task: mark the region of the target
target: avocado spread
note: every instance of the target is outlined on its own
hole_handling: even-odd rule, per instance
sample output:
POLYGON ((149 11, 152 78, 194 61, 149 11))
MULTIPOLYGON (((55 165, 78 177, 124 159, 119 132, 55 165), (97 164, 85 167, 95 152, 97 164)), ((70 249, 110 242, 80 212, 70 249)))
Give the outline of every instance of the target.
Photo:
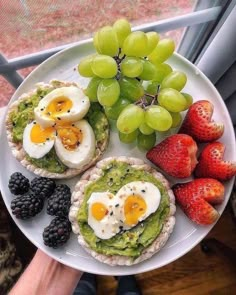
POLYGON ((99 253, 110 255, 120 255, 132 257, 134 259, 141 255, 142 251, 154 241, 160 233, 164 223, 169 213, 169 198, 166 190, 160 181, 153 177, 150 173, 133 168, 128 164, 121 162, 114 161, 105 168, 103 170, 103 176, 88 186, 86 188, 83 202, 78 212, 77 219, 80 227, 81 233, 91 249, 99 253), (122 231, 115 236, 107 240, 103 240, 97 237, 92 229, 88 224, 88 206, 87 202, 93 192, 99 192, 108 191, 114 194, 116 194, 121 187, 132 181, 142 181, 151 182, 159 188, 161 195, 161 200, 158 209, 146 219, 131 229, 126 231, 122 231))
MULTIPOLYGON (((36 92, 29 97, 24 100, 18 105, 18 109, 14 111, 10 114, 10 118, 13 126, 12 130, 13 140, 15 143, 22 142, 23 138, 23 133, 26 125, 34 120, 34 108, 38 106, 40 100, 50 92, 55 89, 53 88, 43 88, 39 87, 36 92)), ((97 103, 92 103, 88 113, 85 119, 87 119, 93 129, 95 136, 97 145, 106 138, 107 134, 103 131, 109 129, 108 121, 99 104, 97 103)), ((56 154, 54 147, 53 147, 50 152, 43 157, 39 159, 35 159, 30 157, 26 155, 27 160, 37 167, 41 168, 53 173, 61 173, 65 172, 68 168, 60 161, 56 154)), ((58 86, 54 82, 54 87, 58 86)))

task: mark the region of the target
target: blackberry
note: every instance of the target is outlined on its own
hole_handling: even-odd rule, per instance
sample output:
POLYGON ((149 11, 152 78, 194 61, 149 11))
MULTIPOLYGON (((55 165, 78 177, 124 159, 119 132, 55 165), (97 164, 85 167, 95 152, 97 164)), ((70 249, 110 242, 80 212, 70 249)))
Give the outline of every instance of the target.
POLYGON ((36 195, 41 197, 46 198, 50 197, 53 193, 56 185, 54 180, 48 178, 42 177, 37 177, 39 178, 34 178, 31 182, 31 189, 36 195))
POLYGON ((28 192, 30 186, 29 181, 26 177, 19 172, 16 172, 11 175, 8 186, 11 193, 15 195, 20 195, 25 193, 28 192))
POLYGON ((57 187, 51 197, 48 199, 47 212, 49 215, 58 216, 60 217, 67 216, 69 212, 69 210, 71 203, 70 204, 71 194, 70 189, 68 190, 65 186, 64 190, 63 188, 61 188, 58 190, 57 191, 57 187))
POLYGON ((43 236, 44 244, 49 247, 56 248, 64 244, 69 240, 71 229, 71 225, 67 217, 55 217, 48 226, 44 229, 43 236))
POLYGON ((64 193, 68 193, 71 194, 70 188, 65 184, 58 184, 55 189, 54 192, 58 192, 59 191, 64 193))
POLYGON ((20 196, 12 200, 11 204, 11 208, 12 212, 16 217, 16 218, 23 219, 28 219, 38 214, 43 208, 44 202, 43 198, 37 196, 32 192, 31 191, 28 195, 20 196))

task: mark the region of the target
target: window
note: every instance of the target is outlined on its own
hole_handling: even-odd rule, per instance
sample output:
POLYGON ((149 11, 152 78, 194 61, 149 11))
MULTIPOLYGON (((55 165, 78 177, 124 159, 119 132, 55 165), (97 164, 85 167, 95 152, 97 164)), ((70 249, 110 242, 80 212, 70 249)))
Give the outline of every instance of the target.
POLYGON ((0 76, 0 85, 1 89, 0 98, 0 107, 6 105, 14 91, 14 87, 7 83, 6 79, 16 87, 22 79, 18 73, 25 77, 34 68, 29 66, 35 65, 41 62, 49 56, 58 51, 63 47, 72 42, 90 38, 99 27, 110 24, 119 17, 125 17, 131 22, 135 29, 150 30, 155 30, 161 32, 162 36, 169 36, 174 39, 181 54, 185 55, 192 61, 201 48, 201 44, 207 40, 211 32, 218 21, 220 15, 224 9, 232 1, 222 0, 207 1, 201 0, 183 0, 179 1, 171 0, 164 1, 160 0, 83 0, 59 0, 55 1, 43 0, 38 1, 34 0, 2 0, 0 12, 0 75, 3 74, 5 79, 0 76), (33 56, 24 56, 35 53, 33 56), (48 50, 43 53, 42 50, 48 50))

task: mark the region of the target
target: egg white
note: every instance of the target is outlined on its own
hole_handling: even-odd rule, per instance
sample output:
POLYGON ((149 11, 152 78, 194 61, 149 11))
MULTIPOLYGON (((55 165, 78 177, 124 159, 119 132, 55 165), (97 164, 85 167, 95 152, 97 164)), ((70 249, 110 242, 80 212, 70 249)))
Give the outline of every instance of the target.
POLYGON ((57 155, 63 164, 70 168, 79 168, 87 164, 91 161, 94 156, 96 144, 95 137, 94 133, 92 128, 86 120, 81 120, 79 121, 74 123, 74 126, 81 130, 83 135, 83 137, 82 141, 75 150, 67 150, 64 146, 59 136, 56 137, 55 144, 55 150, 57 155))
POLYGON ((114 198, 109 198, 112 194, 108 192, 94 192, 96 193, 92 193, 88 201, 87 200, 88 206, 88 223, 89 225, 93 230, 96 236, 102 239, 109 239, 114 236, 120 231, 119 227, 120 223, 113 214, 113 209, 115 205, 115 201, 114 198), (107 208, 108 212, 108 213, 102 220, 98 221, 92 214, 91 209, 92 205, 97 202, 102 203, 107 208))
POLYGON ((51 149, 53 147, 54 143, 54 138, 44 141, 46 142, 40 143, 35 143, 31 141, 31 129, 33 128, 34 124, 34 122, 30 122, 25 128, 23 134, 23 147, 27 154, 32 158, 39 159, 46 155, 51 149))
POLYGON ((161 195, 159 189, 153 184, 149 182, 139 181, 135 181, 127 184, 120 188, 116 195, 116 202, 120 205, 114 208, 114 213, 117 219, 117 220, 121 220, 123 223, 123 229, 127 230, 131 228, 136 225, 137 224, 135 224, 131 226, 126 224, 125 222, 124 205, 127 198, 133 194, 138 195, 143 198, 146 203, 146 210, 143 215, 141 215, 138 221, 139 222, 143 221, 144 220, 158 209, 160 203, 161 197, 161 195))
POLYGON ((77 87, 73 86, 68 87, 64 87, 58 88, 52 91, 43 98, 40 101, 38 105, 34 110, 35 120, 43 127, 47 127, 55 125, 56 118, 49 117, 45 112, 45 110, 50 103, 54 100, 60 97, 66 97, 72 101, 72 106, 69 112, 60 112, 60 121, 71 122, 77 121, 83 118, 89 110, 90 104, 89 98, 85 95, 83 91, 77 87))

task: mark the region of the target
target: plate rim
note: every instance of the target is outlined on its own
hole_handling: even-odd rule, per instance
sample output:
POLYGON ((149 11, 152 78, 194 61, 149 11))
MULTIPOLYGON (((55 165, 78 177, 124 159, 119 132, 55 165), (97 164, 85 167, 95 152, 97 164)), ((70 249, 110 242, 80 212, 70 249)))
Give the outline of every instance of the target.
MULTIPOLYGON (((233 185, 236 177, 234 177, 228 181, 228 192, 227 196, 225 196, 227 200, 222 208, 222 212, 218 220, 214 224, 210 225, 205 233, 200 235, 191 245, 181 249, 178 255, 177 254, 174 258, 170 258, 166 260, 157 267, 153 266, 147 266, 143 269, 137 268, 135 272, 131 271, 126 271, 125 275, 131 274, 135 274, 144 273, 164 266, 175 261, 186 254, 203 240, 206 236, 212 229, 220 219, 229 200, 230 195, 232 191, 233 185)), ((86 266, 84 269, 83 264, 81 267, 77 268, 69 262, 65 261, 60 257, 58 257, 57 252, 51 253, 46 247, 42 248, 40 243, 32 239, 31 236, 26 233, 27 229, 19 225, 18 221, 12 213, 5 201, 6 197, 3 192, 4 185, 2 182, 2 171, 0 171, 0 189, 4 203, 10 215, 13 219, 20 231, 39 249, 52 258, 63 264, 75 269, 82 271, 87 271, 86 266)), ((5 112, 1 126, 0 133, 0 137, 5 131, 5 121, 7 112, 9 107, 11 103, 17 99, 17 94, 28 80, 31 78, 38 69, 40 67, 44 65, 50 60, 55 58, 76 47, 80 47, 82 45, 92 45, 92 40, 90 39, 80 41, 76 44, 69 46, 53 55, 37 66, 26 78, 16 90, 10 100, 6 108, 5 112)), ((230 127, 228 131, 230 134, 230 138, 233 134, 234 137, 234 131, 232 121, 227 108, 221 96, 216 88, 209 79, 199 68, 184 57, 179 54, 175 51, 174 56, 176 57, 182 62, 186 63, 188 66, 192 67, 195 71, 201 75, 202 79, 206 81, 209 87, 213 89, 217 96, 219 102, 224 110, 224 113, 227 117, 230 127)), ((102 275, 119 275, 124 275, 122 271, 116 271, 116 267, 111 267, 114 271, 110 274, 105 271, 95 272, 94 273, 102 275)), ((236 154, 236 143, 234 140, 233 143, 234 157, 236 154)), ((122 268, 127 268, 128 270, 129 266, 123 266, 122 268)))

